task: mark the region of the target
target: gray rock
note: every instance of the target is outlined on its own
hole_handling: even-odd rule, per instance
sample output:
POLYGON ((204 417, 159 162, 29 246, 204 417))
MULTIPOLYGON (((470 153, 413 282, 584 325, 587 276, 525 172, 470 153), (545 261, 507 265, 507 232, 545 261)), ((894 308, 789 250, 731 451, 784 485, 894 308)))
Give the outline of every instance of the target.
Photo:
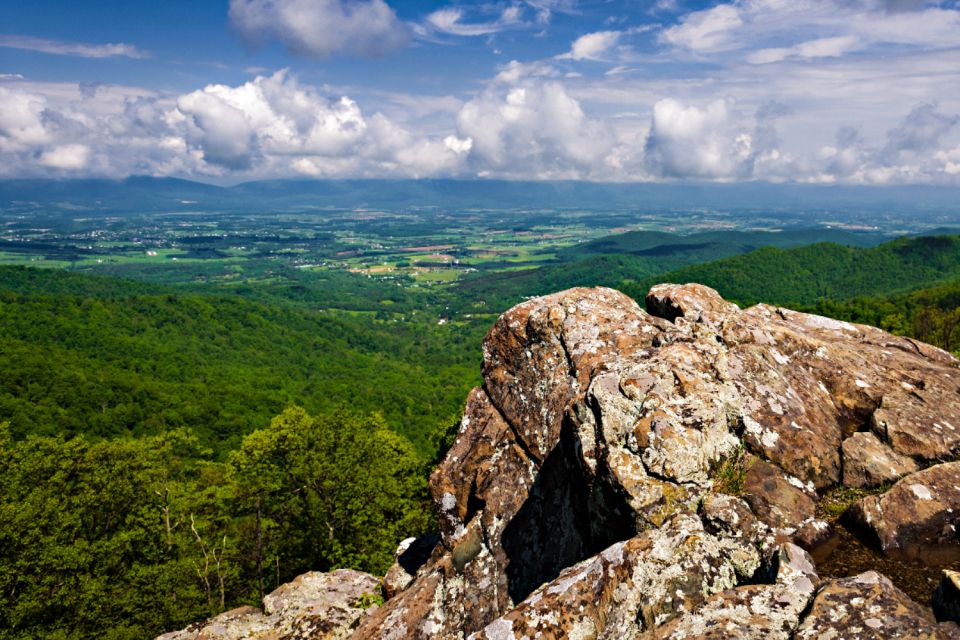
POLYGON ((874 535, 883 551, 914 557, 919 556, 931 547, 960 546, 956 527, 960 521, 960 461, 937 465, 903 478, 884 494, 868 496, 860 500, 851 507, 846 516, 852 524, 874 535))
POLYGON ((361 602, 364 596, 375 596, 380 590, 380 581, 371 575, 353 570, 342 569, 328 573, 312 572, 299 576, 291 582, 283 585, 264 598, 264 611, 248 606, 226 612, 199 624, 192 625, 185 630, 162 635, 156 640, 302 640, 308 638, 312 640, 341 640, 350 636, 362 617, 375 607, 371 605, 362 606, 361 602))
POLYGON ((678 618, 647 636, 651 638, 677 640, 708 638, 734 638, 746 640, 786 640, 791 638, 802 614, 812 599, 820 582, 811 557, 802 549, 788 543, 781 546, 776 555, 776 570, 775 583, 747 585, 724 591, 709 598, 706 603, 689 614, 678 618))
POLYGON ((897 453, 882 442, 872 432, 856 432, 842 443, 843 469, 843 485, 855 488, 873 488, 888 482, 892 482, 917 471, 918 467, 913 459, 897 453))
POLYGON ((914 602, 881 574, 871 571, 853 577, 829 581, 817 594, 809 612, 794 636, 799 640, 884 640, 890 638, 924 640, 945 640, 951 637, 945 627, 938 626, 930 612, 914 602))

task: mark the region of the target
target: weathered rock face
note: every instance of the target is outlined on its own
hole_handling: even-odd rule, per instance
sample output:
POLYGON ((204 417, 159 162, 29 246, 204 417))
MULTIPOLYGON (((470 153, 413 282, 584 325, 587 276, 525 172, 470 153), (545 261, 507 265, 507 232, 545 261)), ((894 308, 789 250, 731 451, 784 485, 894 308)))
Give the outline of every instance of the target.
MULTIPOLYGON (((901 483, 917 478, 916 466, 954 455, 960 446, 960 372, 953 357, 935 348, 869 328, 761 305, 742 311, 700 285, 662 285, 649 292, 646 312, 627 297, 608 289, 575 289, 522 304, 501 316, 484 343, 484 386, 471 393, 456 443, 430 481, 440 519, 442 546, 405 589, 364 622, 355 637, 544 637, 698 637, 705 629, 764 629, 763 635, 788 637, 820 582, 813 571, 807 589, 788 595, 779 578, 753 576, 781 542, 811 543, 828 527, 814 518, 818 490, 846 482, 853 487, 872 487, 910 473, 901 483), (745 502, 715 495, 715 475, 742 445, 750 452, 740 473, 745 502)), ((937 515, 960 502, 945 486, 936 492, 937 515)), ((932 512, 927 530, 949 524, 932 512)))
MULTIPOLYGON (((789 636, 820 584, 812 568, 803 589, 794 592, 767 569, 781 543, 812 544, 830 530, 815 514, 818 491, 847 481, 853 487, 872 487, 915 471, 921 465, 956 455, 960 443, 960 373, 955 359, 940 350, 874 329, 761 305, 743 311, 700 285, 661 285, 650 291, 644 311, 633 300, 609 289, 575 289, 520 304, 499 319, 484 341, 484 385, 471 393, 456 442, 431 479, 443 543, 405 589, 363 622, 355 638, 569 637, 679 637, 722 636, 720 629, 753 629, 755 635, 789 636), (745 501, 717 495, 717 476, 742 446, 749 451, 738 478, 745 501)), ((960 496, 937 492, 960 513, 960 496)))
POLYGON ((892 552, 915 543, 953 543, 960 506, 960 462, 947 462, 960 454, 960 369, 954 357, 933 347, 870 328, 762 305, 742 310, 701 285, 661 285, 651 290, 644 309, 622 294, 608 289, 575 289, 528 301, 503 314, 484 340, 483 384, 469 395, 458 437, 429 482, 441 529, 439 538, 402 548, 383 585, 389 600, 361 620, 352 637, 358 639, 674 638, 796 638, 949 637, 957 628, 942 624, 877 573, 822 581, 806 551, 830 535, 831 525, 816 516, 823 491, 842 485, 871 489, 901 478, 886 494, 864 497, 848 516, 892 552))
POLYGON ((843 469, 843 485, 855 488, 872 488, 893 481, 918 470, 918 464, 911 458, 897 453, 884 443, 873 432, 856 432, 844 441, 842 445, 843 469))
POLYGON ((951 547, 960 553, 960 537, 956 528, 960 521, 960 462, 951 462, 934 466, 908 476, 900 481, 884 494, 865 497, 855 504, 847 516, 857 525, 873 533, 883 551, 893 551, 912 556, 936 546, 942 552, 949 552, 951 547))
POLYGON ((328 573, 311 572, 300 576, 264 597, 263 611, 252 607, 243 607, 226 612, 204 622, 193 625, 184 630, 163 635, 156 640, 338 640, 349 637, 361 618, 373 607, 362 607, 362 599, 379 593, 380 581, 371 575, 356 571, 343 569, 328 573))
POLYGON ((939 626, 931 614, 911 600, 882 575, 871 571, 857 576, 832 581, 817 594, 810 611, 796 633, 797 640, 882 640, 892 638, 927 640, 954 638, 953 629, 939 626))

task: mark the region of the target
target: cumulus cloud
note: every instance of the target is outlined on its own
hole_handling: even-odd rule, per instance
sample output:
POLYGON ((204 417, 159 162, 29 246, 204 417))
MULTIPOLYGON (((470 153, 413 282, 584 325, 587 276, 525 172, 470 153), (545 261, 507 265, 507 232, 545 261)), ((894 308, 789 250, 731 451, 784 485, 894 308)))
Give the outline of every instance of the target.
POLYGON ((178 96, 161 96, 105 85, 89 89, 78 86, 49 86, 47 95, 21 87, 0 86, 0 176, 77 174, 119 176, 141 173, 157 175, 275 177, 301 174, 320 177, 376 176, 414 177, 459 174, 471 153, 473 140, 458 133, 430 135, 408 129, 380 113, 365 114, 358 103, 347 96, 329 97, 301 83, 285 70, 235 86, 212 85, 178 96))
POLYGON ((820 153, 825 162, 822 175, 826 180, 873 184, 924 182, 942 182, 959 173, 954 163, 956 150, 952 151, 943 148, 948 134, 960 120, 960 115, 940 113, 936 104, 927 103, 916 106, 895 126, 887 130, 886 143, 882 146, 871 146, 858 129, 847 126, 838 129, 835 144, 823 147, 820 153))
POLYGON ((887 135, 887 143, 881 151, 881 157, 888 163, 894 162, 906 154, 921 154, 939 146, 940 142, 960 120, 960 116, 953 114, 945 114, 938 111, 937 105, 929 103, 916 106, 897 127, 889 131, 887 135))
POLYGON ((148 53, 132 45, 120 43, 110 44, 94 44, 71 42, 33 37, 22 35, 0 35, 0 47, 33 51, 50 54, 89 58, 125 57, 138 59, 150 57, 148 53))
POLYGON ((441 96, 425 101, 382 95, 390 114, 347 96, 330 95, 283 70, 234 85, 213 84, 178 95, 107 85, 50 84, 11 80, 0 85, 0 176, 163 175, 241 179, 303 175, 321 178, 368 177, 490 176, 519 179, 675 180, 728 181, 746 179, 883 184, 917 182, 960 184, 960 118, 955 104, 918 103, 896 111, 900 117, 870 136, 839 122, 864 122, 857 110, 804 127, 809 150, 788 134, 808 117, 804 104, 685 95, 645 79, 642 91, 619 80, 616 111, 602 108, 610 96, 589 89, 604 79, 568 78, 548 62, 512 62, 499 69, 475 94, 463 100, 441 96))
POLYGON ((645 145, 645 162, 650 174, 666 178, 728 181, 740 179, 790 180, 798 178, 800 168, 791 154, 783 150, 776 124, 779 119, 791 114, 791 108, 776 102, 766 102, 751 115, 740 112, 731 100, 714 100, 702 106, 687 104, 674 99, 662 99, 654 105, 649 133, 645 145))
POLYGON ((737 133, 732 125, 727 101, 716 100, 702 108, 686 105, 674 99, 662 99, 654 105, 650 132, 646 142, 646 161, 652 172, 666 177, 679 178, 701 178, 712 179, 730 177, 740 173, 740 167, 750 154, 752 141, 747 133, 737 133))
POLYGON ((478 174, 508 177, 575 178, 603 176, 616 140, 612 130, 601 122, 588 117, 577 100, 571 97, 561 82, 541 76, 521 73, 514 65, 515 74, 501 75, 480 94, 465 104, 457 116, 457 127, 461 135, 471 140, 471 165, 478 174))
POLYGON ((8 152, 19 151, 49 141, 50 136, 43 122, 43 113, 46 101, 43 96, 29 92, 10 89, 0 86, 0 152, 8 152))
POLYGON ((90 150, 87 146, 80 144, 69 144, 56 146, 42 153, 39 159, 39 164, 51 168, 72 171, 78 171, 86 168, 90 157, 90 150))
POLYGON ((381 0, 230 0, 229 16, 231 23, 249 42, 261 45, 266 38, 274 38, 285 44, 291 51, 318 57, 324 57, 339 53, 358 55, 380 55, 406 44, 409 38, 407 27, 399 20, 391 7, 381 0))
POLYGON ((586 34, 576 39, 573 43, 570 51, 557 57, 561 59, 567 59, 576 61, 585 60, 601 60, 617 45, 622 34, 618 31, 601 31, 586 34))

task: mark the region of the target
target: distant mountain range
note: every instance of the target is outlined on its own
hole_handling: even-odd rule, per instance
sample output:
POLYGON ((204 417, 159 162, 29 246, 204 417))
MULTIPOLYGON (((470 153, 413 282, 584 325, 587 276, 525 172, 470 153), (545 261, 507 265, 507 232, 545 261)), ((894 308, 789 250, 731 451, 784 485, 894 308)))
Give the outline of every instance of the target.
POLYGON ((137 176, 121 180, 93 179, 71 180, 0 180, 0 208, 8 210, 54 209, 97 212, 135 212, 193 210, 256 211, 323 207, 342 208, 454 207, 463 208, 631 208, 662 209, 706 207, 722 209, 765 209, 772 212, 837 208, 886 211, 905 210, 955 210, 960 192, 957 188, 925 186, 870 187, 756 183, 736 184, 703 184, 601 183, 566 181, 534 182, 491 180, 286 180, 248 182, 226 187, 178 179, 137 176))

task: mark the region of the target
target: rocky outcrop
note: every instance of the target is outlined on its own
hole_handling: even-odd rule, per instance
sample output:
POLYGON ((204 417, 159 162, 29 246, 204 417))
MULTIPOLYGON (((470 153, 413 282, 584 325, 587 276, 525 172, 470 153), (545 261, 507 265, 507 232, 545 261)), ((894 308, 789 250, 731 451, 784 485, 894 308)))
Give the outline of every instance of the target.
POLYGON ((948 462, 960 454, 960 369, 954 357, 930 346, 872 328, 762 305, 742 310, 701 285, 660 285, 650 290, 645 308, 610 289, 573 289, 520 304, 500 317, 483 342, 483 385, 470 393, 456 440, 429 482, 438 517, 439 538, 403 547, 384 584, 389 600, 361 620, 352 637, 357 639, 684 638, 796 638, 949 637, 957 628, 937 623, 931 613, 874 572, 840 579, 819 576, 808 552, 831 535, 831 525, 820 516, 822 494, 861 495, 852 489, 881 490, 900 478, 886 494, 862 497, 847 517, 891 553, 915 543, 952 543, 960 510, 960 463, 948 462))
MULTIPOLYGON (((499 319, 484 341, 484 385, 471 393, 455 444, 431 478, 431 489, 440 518, 441 546, 404 589, 360 625, 355 638, 663 637, 699 637, 734 629, 787 638, 801 623, 801 613, 827 589, 811 569, 801 590, 783 587, 785 578, 768 570, 779 549, 792 541, 810 546, 829 533, 829 525, 816 518, 817 491, 842 484, 870 488, 904 475, 909 483, 919 467, 955 455, 960 443, 960 371, 950 354, 870 328, 762 305, 742 310, 700 285, 661 285, 650 291, 645 310, 625 296, 609 289, 575 289, 520 304, 499 319), (718 496, 720 490, 733 490, 744 498, 718 496)), ((960 512, 960 497, 937 491, 949 502, 960 512)))
POLYGON ((192 625, 186 629, 161 636, 156 640, 338 640, 349 637, 361 618, 375 608, 364 600, 376 597, 380 591, 380 580, 368 574, 351 570, 342 569, 328 573, 313 572, 301 575, 291 582, 283 585, 264 598, 262 611, 254 607, 243 607, 226 612, 199 624, 192 625))

